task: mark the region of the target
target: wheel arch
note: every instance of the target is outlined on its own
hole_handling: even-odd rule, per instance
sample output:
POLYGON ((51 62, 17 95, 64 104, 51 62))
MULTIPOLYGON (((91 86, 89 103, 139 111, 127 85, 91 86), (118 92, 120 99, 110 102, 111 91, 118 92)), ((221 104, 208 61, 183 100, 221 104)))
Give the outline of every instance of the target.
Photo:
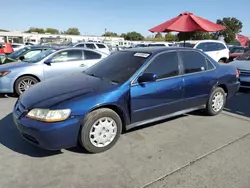
POLYGON ((20 79, 22 77, 28 76, 33 77, 39 81, 37 82, 41 82, 41 80, 38 76, 31 74, 25 74, 18 76, 15 80, 13 86, 13 90, 15 93, 15 85, 18 79, 20 79))
POLYGON ((118 106, 114 104, 103 104, 105 105, 98 106, 91 109, 88 113, 89 113, 96 110, 104 108, 107 108, 112 110, 118 114, 121 119, 122 123, 122 132, 126 131, 126 126, 128 122, 127 116, 126 116, 124 111, 118 106))

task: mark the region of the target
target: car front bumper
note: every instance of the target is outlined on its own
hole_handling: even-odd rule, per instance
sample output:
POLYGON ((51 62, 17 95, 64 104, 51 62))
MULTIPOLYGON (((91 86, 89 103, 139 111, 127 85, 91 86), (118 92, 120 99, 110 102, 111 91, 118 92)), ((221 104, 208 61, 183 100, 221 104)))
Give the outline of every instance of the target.
POLYGON ((14 91, 14 84, 15 80, 12 78, 10 78, 6 76, 4 77, 0 77, 0 93, 13 93, 14 91))
POLYGON ((67 120, 61 122, 51 123, 47 123, 30 119, 25 117, 18 117, 17 113, 14 110, 13 114, 13 118, 16 125, 20 133, 24 139, 35 145, 48 150, 59 150, 61 149, 73 147, 77 145, 78 141, 78 136, 81 124, 81 117, 72 117, 67 120))

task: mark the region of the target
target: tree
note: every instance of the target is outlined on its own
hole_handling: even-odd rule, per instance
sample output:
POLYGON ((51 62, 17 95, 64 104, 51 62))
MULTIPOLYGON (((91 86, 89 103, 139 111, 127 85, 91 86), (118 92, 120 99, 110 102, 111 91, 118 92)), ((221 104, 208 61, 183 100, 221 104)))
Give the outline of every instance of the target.
POLYGON ((108 32, 110 31, 107 32, 101 36, 110 37, 118 37, 118 34, 114 32, 108 32))
POLYGON ((45 30, 42 28, 38 28, 32 27, 28 30, 24 32, 26 33, 30 33, 34 32, 39 33, 45 33, 45 30))
POLYGON ((123 33, 119 36, 125 39, 127 36, 125 33, 123 33))
POLYGON ((158 32, 155 36, 155 38, 163 38, 162 34, 158 32))
POLYGON ((174 41, 178 41, 179 40, 177 36, 178 35, 175 35, 169 32, 169 34, 168 32, 165 36, 165 41, 171 42, 174 41))
POLYGON ((9 32, 9 31, 4 29, 0 29, 0 32, 9 32))
POLYGON ((80 32, 78 28, 72 27, 74 28, 69 28, 69 29, 63 32, 61 32, 62 34, 75 35, 80 35, 80 32))
POLYGON ((227 29, 222 31, 216 32, 214 36, 217 38, 220 38, 218 37, 223 36, 226 43, 228 43, 234 41, 236 37, 236 34, 240 33, 243 26, 242 22, 236 18, 234 17, 227 17, 222 19, 218 19, 216 23, 222 25, 226 27, 227 29))
POLYGON ((202 32, 196 31, 198 32, 181 32, 177 34, 177 38, 178 37, 180 41, 187 40, 202 40, 211 39, 215 38, 212 36, 214 35, 207 32, 202 32))
POLYGON ((126 35, 125 40, 138 41, 140 41, 144 39, 144 37, 139 33, 134 31, 132 32, 128 32, 126 35))
POLYGON ((45 33, 55 34, 59 34, 59 30, 52 28, 47 28, 45 31, 45 33))

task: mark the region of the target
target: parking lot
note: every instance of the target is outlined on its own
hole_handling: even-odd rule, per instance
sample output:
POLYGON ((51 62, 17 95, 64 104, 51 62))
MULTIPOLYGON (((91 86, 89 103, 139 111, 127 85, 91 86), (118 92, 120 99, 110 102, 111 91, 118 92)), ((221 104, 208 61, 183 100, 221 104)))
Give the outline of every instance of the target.
POLYGON ((197 187, 230 188, 250 188, 250 182, 250 110, 249 105, 250 93, 245 92, 239 93, 227 103, 225 111, 221 115, 214 117, 207 117, 197 112, 148 126, 123 134, 117 144, 109 151, 99 154, 87 154, 79 148, 68 149, 57 152, 46 151, 31 145, 22 139, 14 126, 11 115, 12 108, 16 98, 1 96, 0 99, 0 188, 43 188, 47 187, 60 188, 82 187, 101 188, 135 188, 150 187, 154 188, 163 187, 193 188, 197 187))

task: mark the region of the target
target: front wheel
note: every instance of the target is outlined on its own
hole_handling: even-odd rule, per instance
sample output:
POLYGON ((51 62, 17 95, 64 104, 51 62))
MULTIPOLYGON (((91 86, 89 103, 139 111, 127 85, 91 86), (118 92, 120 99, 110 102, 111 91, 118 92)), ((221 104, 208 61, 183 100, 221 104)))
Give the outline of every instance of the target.
POLYGON ((214 116, 219 114, 223 109, 225 105, 226 101, 226 96, 225 92, 221 87, 217 87, 211 94, 207 103, 206 108, 206 113, 211 116, 214 116))
POLYGON ((112 110, 107 108, 103 108, 91 112, 87 115, 83 122, 81 130, 79 137, 80 144, 89 152, 92 153, 98 153, 103 152, 109 149, 113 146, 114 146, 118 139, 121 133, 122 129, 122 123, 120 118, 118 114, 112 110))
POLYGON ((37 83, 38 83, 38 80, 35 78, 31 76, 24 76, 19 78, 18 78, 15 83, 14 90, 15 88, 15 93, 19 96, 31 87, 37 83))

